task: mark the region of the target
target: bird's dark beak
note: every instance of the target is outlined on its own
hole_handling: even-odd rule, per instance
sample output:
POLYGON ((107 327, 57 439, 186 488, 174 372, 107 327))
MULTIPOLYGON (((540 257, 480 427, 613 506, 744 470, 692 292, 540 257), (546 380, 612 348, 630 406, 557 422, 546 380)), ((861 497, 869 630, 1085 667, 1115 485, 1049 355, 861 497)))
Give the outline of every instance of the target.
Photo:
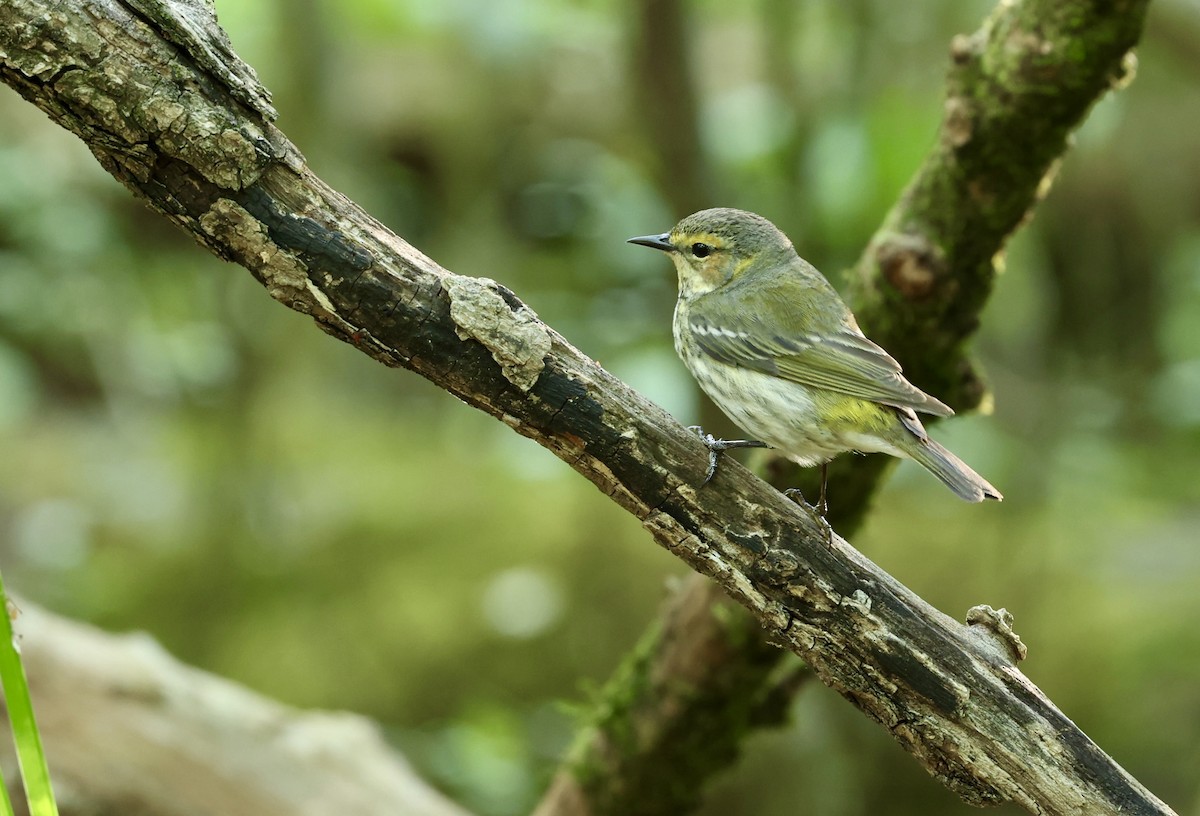
POLYGON ((670 232, 657 235, 640 236, 631 238, 626 242, 670 252, 676 248, 669 242, 670 232))

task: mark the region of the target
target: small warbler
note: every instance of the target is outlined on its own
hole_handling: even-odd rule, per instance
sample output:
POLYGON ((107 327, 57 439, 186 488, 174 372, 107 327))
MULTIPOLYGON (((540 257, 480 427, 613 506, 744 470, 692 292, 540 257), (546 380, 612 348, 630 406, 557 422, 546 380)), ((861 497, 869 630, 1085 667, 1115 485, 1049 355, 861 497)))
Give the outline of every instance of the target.
POLYGON ((704 391, 734 422, 761 441, 719 440, 700 433, 711 453, 708 480, 714 474, 717 452, 733 447, 770 445, 801 466, 822 465, 821 511, 825 509, 824 465, 845 451, 880 452, 917 461, 964 500, 1003 499, 999 491, 948 450, 929 437, 916 412, 948 417, 954 413, 948 406, 912 385, 902 375, 901 367, 886 351, 863 335, 852 314, 829 282, 796 252, 790 240, 768 220, 743 210, 720 208, 701 211, 682 219, 669 233, 631 238, 628 242, 669 252, 678 273, 679 292, 673 323, 675 349, 704 391))

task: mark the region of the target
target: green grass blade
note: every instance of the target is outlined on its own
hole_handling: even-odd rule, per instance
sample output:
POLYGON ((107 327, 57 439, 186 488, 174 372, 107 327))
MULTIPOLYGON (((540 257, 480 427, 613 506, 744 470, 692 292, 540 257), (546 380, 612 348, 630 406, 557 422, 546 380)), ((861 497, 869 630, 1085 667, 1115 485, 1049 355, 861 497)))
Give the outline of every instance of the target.
MULTIPOLYGON (((35 721, 32 704, 24 671, 15 642, 8 610, 8 600, 0 577, 0 681, 2 685, 31 816, 57 816, 58 812, 51 787, 48 768, 35 721)), ((4 797, 8 814, 13 812, 6 793, 4 797)))
POLYGON ((0 774, 0 804, 2 804, 0 811, 4 816, 14 816, 14 812, 8 792, 7 786, 4 782, 2 774, 0 774))

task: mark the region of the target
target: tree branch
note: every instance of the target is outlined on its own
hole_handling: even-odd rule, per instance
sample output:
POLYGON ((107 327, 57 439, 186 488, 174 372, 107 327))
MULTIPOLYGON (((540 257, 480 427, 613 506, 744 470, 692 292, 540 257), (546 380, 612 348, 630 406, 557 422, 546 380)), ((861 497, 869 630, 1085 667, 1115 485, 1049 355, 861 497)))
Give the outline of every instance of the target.
POLYGON ((977 33, 954 38, 943 120, 936 144, 873 240, 856 268, 854 294, 870 334, 898 357, 913 381, 960 409, 977 406, 986 390, 964 357, 964 340, 973 333, 995 277, 995 260, 1005 241, 1047 193, 1074 130, 1103 93, 1131 81, 1135 60, 1131 50, 1140 38, 1148 0, 1029 0, 1019 3, 1001 2, 977 33))
MULTIPOLYGON (((1148 0, 1029 0, 1019 3, 1000 2, 978 32, 953 40, 943 118, 935 145, 874 236, 850 276, 855 315, 866 332, 903 364, 907 378, 960 411, 979 406, 987 389, 966 353, 966 340, 973 334, 996 277, 996 266, 1007 240, 1047 194, 1072 134, 1104 92, 1130 82, 1136 61, 1132 51, 1141 36, 1148 0)), ((863 459, 843 457, 830 464, 830 492, 837 497, 835 527, 845 529, 859 521, 875 485, 894 461, 878 456, 863 459)), ((809 473, 788 480, 809 491, 816 484, 809 473)))
POLYGON ((122 3, 115 0, 11 0, 0 7, 0 77, 85 141, 108 171, 219 256, 245 265, 277 300, 312 317, 322 329, 386 364, 411 369, 553 451, 639 519, 660 544, 718 583, 833 687, 878 721, 939 780, 976 805, 1010 800, 1042 813, 1170 813, 1169 809, 1114 763, 1017 671, 1007 649, 986 624, 964 627, 936 611, 838 538, 808 508, 797 506, 735 464, 727 464, 698 498, 707 452, 687 430, 580 353, 499 283, 446 272, 310 173, 295 147, 271 124, 267 94, 233 54, 201 0, 122 3))
POLYGON ((674 212, 685 213, 704 208, 713 198, 716 181, 702 143, 699 102, 693 80, 689 57, 691 21, 681 0, 638 0, 634 17, 637 25, 631 35, 631 67, 637 79, 633 88, 637 111, 636 120, 642 125, 656 165, 654 173, 674 212))
POLYGON ((689 812, 703 793, 699 783, 733 761, 741 739, 749 729, 783 722, 793 689, 812 673, 801 663, 780 678, 777 669, 784 652, 761 636, 761 628, 740 607, 734 607, 720 587, 696 574, 673 592, 660 615, 600 693, 587 726, 583 730, 533 816, 583 816, 587 814, 660 814, 689 812))

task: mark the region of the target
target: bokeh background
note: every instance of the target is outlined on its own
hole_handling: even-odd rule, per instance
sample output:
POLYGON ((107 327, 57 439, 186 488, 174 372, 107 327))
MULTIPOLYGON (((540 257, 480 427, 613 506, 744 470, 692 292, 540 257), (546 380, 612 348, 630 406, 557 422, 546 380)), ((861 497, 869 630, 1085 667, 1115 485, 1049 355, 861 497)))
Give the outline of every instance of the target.
MULTIPOLYGON (((272 301, 243 269, 217 261, 103 173, 81 144, 0 86, 0 562, 10 587, 58 611, 116 630, 147 629, 179 657, 296 705, 357 710, 377 718, 425 776, 482 815, 523 814, 537 799, 574 727, 573 716, 636 640, 681 568, 625 514, 548 453, 409 373, 387 370, 272 301)), ((726 204, 767 214, 834 280, 853 262, 935 137, 951 37, 975 30, 993 5, 986 0, 773 0, 671 4, 646 0, 269 0, 216 0, 222 24, 275 96, 281 123, 317 172, 450 270, 502 280, 575 344, 688 423, 701 411, 696 391, 670 347, 673 271, 662 256, 623 244, 627 236, 665 230, 687 209, 726 204), (646 72, 663 70, 676 43, 686 46, 695 96, 646 94, 646 72)), ((1101 746, 1182 814, 1200 814, 1200 34, 1200 2, 1155 0, 1132 87, 1100 103, 1080 132, 1050 197, 1012 243, 975 347, 994 389, 994 412, 939 424, 936 434, 1006 493, 1002 506, 965 506, 912 464, 897 468, 855 544, 930 602, 959 619, 976 602, 1009 607, 1031 654, 1023 669, 1101 746)), ((973 812, 930 779, 884 732, 818 684, 799 694, 793 726, 751 738, 741 764, 712 782, 705 809, 712 814, 953 814, 973 812)))

